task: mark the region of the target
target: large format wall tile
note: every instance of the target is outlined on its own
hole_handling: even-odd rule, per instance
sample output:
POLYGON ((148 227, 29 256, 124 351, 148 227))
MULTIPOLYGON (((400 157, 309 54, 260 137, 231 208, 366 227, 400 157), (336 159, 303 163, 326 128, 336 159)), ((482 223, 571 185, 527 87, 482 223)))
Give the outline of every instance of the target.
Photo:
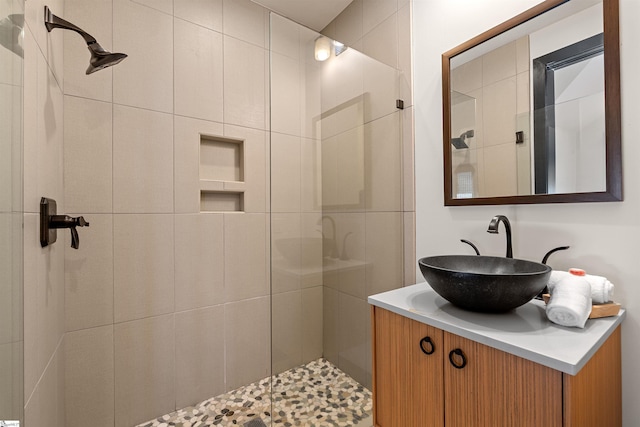
POLYGON ((366 34, 390 16, 397 12, 397 1, 379 0, 363 0, 363 33, 366 34))
POLYGON ((483 88, 482 110, 483 130, 483 141, 484 147, 501 144, 512 143, 515 137, 516 125, 517 87, 516 76, 514 75, 483 88))
POLYGON ((344 372, 348 372, 351 377, 369 389, 371 388, 371 376, 370 343, 369 339, 370 329, 370 309, 368 304, 365 300, 346 295, 342 295, 340 299, 339 311, 342 339, 342 346, 339 353, 339 366, 344 372))
POLYGON ((273 374, 278 374, 301 364, 302 362, 302 321, 303 317, 301 301, 301 291, 296 291, 276 294, 272 296, 272 307, 271 311, 272 315, 272 364, 273 374))
POLYGON ((269 376, 270 372, 270 317, 269 296, 259 298, 249 299, 225 305, 225 348, 227 365, 226 378, 226 389, 231 390, 269 376))
POLYGON ((365 141, 365 172, 366 180, 365 185, 367 210, 376 211, 402 211, 402 185, 403 179, 402 174, 401 131, 399 123, 400 113, 395 113, 369 123, 364 127, 365 141))
POLYGON ((355 42, 363 38, 363 0, 354 0, 336 18, 333 22, 335 23, 335 29, 334 38, 346 45, 351 46, 355 42))
POLYGON ((366 214, 366 260, 370 265, 367 270, 366 291, 366 296, 397 288, 402 286, 404 266, 403 259, 403 214, 399 212, 371 212, 366 214))
POLYGON ((61 343, 64 332, 64 246, 60 243, 41 248, 39 241, 39 217, 35 214, 26 214, 24 218, 25 223, 24 248, 25 271, 24 280, 24 310, 25 320, 24 329, 25 351, 25 401, 30 397, 52 356, 61 343))
POLYGON ((174 311, 174 248, 173 215, 114 215, 114 319, 116 323, 151 316, 168 313, 174 311))
POLYGON ((64 203, 63 180, 63 129, 64 123, 63 116, 64 100, 59 84, 42 56, 38 56, 37 75, 37 145, 35 149, 37 153, 37 163, 25 167, 37 167, 37 203, 41 196, 57 199, 59 211, 65 209, 64 203))
POLYGON ((174 16, 215 31, 222 32, 223 7, 223 0, 174 0, 174 16))
POLYGON ((128 58, 113 68, 113 99, 115 103, 139 107, 164 112, 173 112, 173 54, 167 54, 173 51, 173 20, 172 16, 130 0, 114 0, 113 15, 113 47, 115 51, 129 54, 128 58))
POLYGON ((224 215, 225 241, 224 249, 225 257, 225 293, 227 302, 236 301, 268 295, 269 291, 267 252, 268 239, 266 226, 267 220, 265 214, 246 214, 230 213, 224 215))
MULTIPOLYGON (((112 101, 112 69, 108 68, 87 76, 85 72, 89 65, 90 54, 84 41, 78 34, 70 31, 64 31, 64 87, 65 95, 71 95, 98 100, 107 101, 112 101)), ((73 23, 91 34, 105 50, 112 51, 112 34, 113 24, 112 16, 113 0, 65 0, 64 14, 60 15, 66 20, 73 23)), ((55 13, 61 14, 64 12, 60 11, 55 13)))
POLYGON ((300 289, 301 280, 304 273, 301 267, 301 219, 299 213, 273 213, 271 216, 271 263, 272 267, 271 286, 271 294, 294 291, 300 289))
POLYGON ((179 313, 175 314, 176 352, 176 408, 183 408, 224 393, 224 373, 225 369, 224 356, 224 305, 179 313))
POLYGON ((251 1, 247 0, 224 0, 223 7, 224 12, 223 29, 225 34, 261 47, 265 47, 265 19, 266 9, 251 1))
POLYGON ((115 427, 129 427, 175 410, 176 395, 174 371, 175 369, 174 314, 116 324, 114 328, 115 403, 115 427))
POLYGON ((66 336, 65 351, 65 381, 66 427, 114 427, 114 354, 113 325, 102 327, 82 330, 70 333, 66 336))
POLYGON ((23 195, 23 207, 26 212, 39 212, 39 198, 43 196, 39 194, 37 186, 37 176, 38 172, 37 163, 38 154, 37 127, 37 109, 38 65, 39 51, 34 37, 29 28, 25 26, 23 44, 24 51, 23 72, 23 132, 23 195))
POLYGON ((394 68, 398 67, 398 35, 397 14, 392 14, 363 37, 363 53, 394 68))
POLYGON ((115 105, 114 109, 113 156, 113 210, 117 213, 173 213, 173 125, 171 116, 164 113, 115 105))
POLYGON ((301 169, 300 137, 277 133, 272 133, 271 136, 271 207, 273 212, 300 212, 300 200, 301 194, 300 179, 301 169))
POLYGON ((235 124, 260 129, 265 129, 265 75, 267 56, 263 48, 242 41, 225 35, 224 40, 224 119, 225 123, 235 124))
POLYGON ((112 211, 112 129, 113 125, 112 112, 112 107, 110 103, 94 101, 88 99, 69 96, 65 96, 64 133, 64 183, 65 207, 68 211, 90 213, 108 213, 112 211))
POLYGON ((65 381, 64 344, 62 343, 55 352, 51 355, 50 360, 39 381, 30 399, 25 401, 25 425, 29 426, 66 427, 65 418, 65 405, 64 401, 65 389, 65 381))
POLYGON ((301 290, 302 321, 302 364, 322 357, 323 351, 323 290, 322 286, 316 286, 314 287, 301 290))
MULTIPOLYGON (((80 246, 77 250, 70 247, 70 235, 60 238, 58 244, 63 244, 65 248, 65 306, 66 330, 70 331, 104 325, 113 324, 114 269, 113 256, 113 218, 111 214, 93 214, 85 215, 85 219, 90 222, 90 228, 79 228, 80 246)), ((69 234, 65 229, 58 232, 69 234)), ((80 214, 71 214, 77 216, 80 214)))
POLYGON ((223 214, 208 213, 206 214, 184 215, 175 215, 175 307, 178 311, 224 303, 224 245, 223 214))
POLYGON ((214 121, 223 121, 223 38, 220 33, 176 18, 174 22, 175 40, 174 46, 175 66, 175 75, 173 80, 175 96, 175 114, 214 121))
POLYGON ((300 135, 301 129, 301 114, 299 106, 299 102, 301 98, 300 77, 299 65, 298 60, 272 51, 271 58, 271 131, 291 135, 300 135))

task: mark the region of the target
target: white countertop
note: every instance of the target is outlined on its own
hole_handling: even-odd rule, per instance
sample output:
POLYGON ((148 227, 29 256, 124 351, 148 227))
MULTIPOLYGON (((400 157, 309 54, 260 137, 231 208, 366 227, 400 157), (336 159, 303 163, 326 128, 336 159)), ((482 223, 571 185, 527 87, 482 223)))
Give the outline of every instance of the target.
POLYGON ((571 375, 577 374, 580 370, 623 320, 626 314, 624 309, 616 316, 597 319, 589 319, 584 329, 563 327, 550 322, 546 316, 543 301, 534 300, 508 313, 495 314, 479 313, 463 310, 453 305, 441 297, 426 282, 370 296, 367 301, 372 305, 386 309, 395 313, 523 358, 571 375))

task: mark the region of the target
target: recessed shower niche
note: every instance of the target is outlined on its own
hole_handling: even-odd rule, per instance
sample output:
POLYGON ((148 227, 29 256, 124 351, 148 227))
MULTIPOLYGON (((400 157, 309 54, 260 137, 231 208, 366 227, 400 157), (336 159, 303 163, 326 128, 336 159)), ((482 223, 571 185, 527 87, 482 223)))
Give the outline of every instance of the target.
POLYGON ((199 167, 200 189, 200 212, 244 212, 244 193, 245 189, 244 174, 244 149, 242 140, 206 135, 200 135, 200 162, 199 167))

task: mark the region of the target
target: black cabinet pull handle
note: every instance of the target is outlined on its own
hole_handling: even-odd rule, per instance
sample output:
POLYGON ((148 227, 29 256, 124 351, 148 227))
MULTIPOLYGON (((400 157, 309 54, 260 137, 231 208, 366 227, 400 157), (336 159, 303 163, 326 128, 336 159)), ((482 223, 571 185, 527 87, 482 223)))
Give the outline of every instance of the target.
POLYGON ((435 351, 435 346, 430 337, 429 336, 425 336, 425 337, 421 339, 419 344, 421 350, 424 354, 429 355, 433 354, 435 351), (427 345, 427 347, 424 346, 427 345))
POLYGON ((464 368, 467 364, 467 360, 466 356, 462 350, 458 348, 456 348, 449 353, 449 358, 450 362, 455 368, 460 369, 464 368), (462 362, 457 364, 456 360, 456 356, 462 360, 462 362))

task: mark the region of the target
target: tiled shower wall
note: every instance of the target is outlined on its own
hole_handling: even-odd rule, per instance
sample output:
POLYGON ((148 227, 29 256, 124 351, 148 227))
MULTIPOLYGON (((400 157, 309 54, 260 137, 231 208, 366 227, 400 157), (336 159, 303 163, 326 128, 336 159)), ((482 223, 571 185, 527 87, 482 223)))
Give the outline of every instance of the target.
MULTIPOLYGON (((404 268, 402 283, 408 285, 416 283, 415 222, 414 142, 414 115, 412 66, 413 62, 412 21, 413 0, 355 0, 328 25, 321 32, 326 35, 358 50, 368 56, 399 71, 398 92, 400 97, 404 102, 404 110, 400 111, 401 153, 401 206, 390 210, 400 212, 403 216, 404 258, 403 264, 404 268)), ((389 209, 376 209, 382 213, 389 209)), ((375 76, 369 76, 375 83, 375 76)))
POLYGON ((490 197, 531 194, 530 175, 530 132, 528 121, 530 108, 529 85, 529 37, 523 37, 517 40, 483 55, 451 71, 452 90, 468 96, 475 100, 475 108, 468 111, 476 115, 461 122, 471 124, 461 127, 452 126, 452 136, 455 137, 475 127, 474 137, 468 141, 469 149, 452 149, 453 171, 460 169, 473 171, 474 196, 490 197), (525 142, 521 144, 514 144, 516 131, 524 131, 525 142))
POLYGON ((69 249, 69 237, 53 246, 64 254, 65 340, 66 421, 59 426, 129 426, 189 405, 267 376, 270 372, 268 172, 268 15, 265 9, 247 0, 192 1, 188 0, 65 0, 63 17, 92 33, 107 50, 127 53, 129 57, 116 66, 85 77, 88 55, 82 39, 70 32, 64 35, 64 196, 59 198, 68 214, 83 215, 92 225, 80 231, 80 250, 69 249), (245 193, 243 213, 200 213, 199 162, 200 134, 243 140, 245 193))
MULTIPOLYGON (((63 36, 61 31, 48 36, 43 23, 43 3, 32 0, 25 2, 24 53, 24 121, 23 125, 24 151, 23 159, 24 191, 24 388, 25 424, 33 426, 43 425, 64 426, 64 369, 65 365, 64 330, 64 237, 60 234, 61 242, 42 249, 39 240, 39 201, 42 196, 57 199, 58 211, 64 214, 65 208, 63 186, 63 36)), ((63 11, 63 0, 54 0, 47 3, 53 11, 63 11)))
POLYGON ((336 112, 324 120, 322 129, 323 189, 323 215, 332 218, 335 223, 323 222, 325 234, 330 235, 334 226, 336 249, 341 259, 325 266, 323 278, 323 345, 325 357, 366 387, 371 387, 371 350, 369 306, 365 299, 370 295, 416 282, 415 254, 413 156, 413 115, 411 65, 411 1, 385 0, 381 1, 355 0, 331 23, 324 29, 323 33, 361 51, 378 62, 365 58, 335 58, 341 72, 330 81, 335 70, 330 67, 324 70, 328 83, 323 86, 322 112, 336 112), (350 182, 362 180, 362 200, 360 204, 345 199, 350 182), (404 100, 404 110, 395 110, 395 98, 404 100), (353 105, 348 105, 352 99, 360 99, 353 105))
MULTIPOLYGON (((216 0, 202 3, 185 0, 49 0, 52 11, 92 33, 107 50, 126 52, 130 57, 117 66, 85 77, 88 54, 78 35, 58 29, 48 35, 42 21, 43 2, 29 0, 26 7, 24 132, 25 148, 25 398, 27 426, 128 426, 262 378, 270 372, 269 285, 269 225, 268 13, 249 0, 216 0), (198 175, 199 133, 243 140, 245 163, 244 213, 200 213, 198 175), (41 195, 57 199, 60 213, 85 216, 92 226, 80 230, 80 250, 71 250, 67 234, 61 232, 58 243, 43 249, 38 245, 38 202, 41 195)), ((302 336, 307 340, 294 344, 293 359, 274 357, 275 370, 321 355, 322 349, 321 281, 311 282, 313 286, 273 298, 274 324, 294 325, 290 312, 303 316, 302 336)), ((413 194, 411 137, 405 136, 402 208, 380 214, 403 218, 405 273, 393 276, 413 284, 413 194)), ((363 19, 373 36, 397 29, 393 41, 403 48, 390 57, 385 49, 377 52, 404 65, 409 56, 409 2, 404 0, 392 14, 374 12, 375 19, 363 19), (406 28, 393 20, 406 15, 406 28)), ((298 147, 303 154, 318 141, 287 129, 293 118, 284 114, 274 153, 288 148, 289 136, 306 141, 298 147)), ((310 96, 301 100, 315 117, 319 93, 297 79, 288 86, 289 94, 310 96)), ((301 228, 315 229, 320 211, 299 209, 301 228)), ((412 133, 410 91, 405 88, 405 108, 401 126, 406 135, 412 133)), ((279 64, 283 82, 291 70, 285 61, 279 64)), ((289 345, 273 340, 276 351, 289 345)), ((295 39, 280 40, 299 49, 295 39)), ((378 45, 362 41, 362 49, 378 45)), ((411 77, 405 72, 403 83, 406 87, 411 77)), ((309 171, 301 163, 301 177, 309 171)), ((308 194, 300 188, 301 201, 308 194)))
MULTIPOLYGON (((23 59, 20 53, 21 39, 17 31, 11 32, 4 31, 2 35, 3 46, 0 50, 0 420, 21 420, 23 409, 23 336, 23 236, 22 225, 24 216, 22 186, 22 129, 23 59)), ((0 0, 0 16, 4 18, 5 25, 13 15, 14 23, 24 11, 24 0, 0 0)))

